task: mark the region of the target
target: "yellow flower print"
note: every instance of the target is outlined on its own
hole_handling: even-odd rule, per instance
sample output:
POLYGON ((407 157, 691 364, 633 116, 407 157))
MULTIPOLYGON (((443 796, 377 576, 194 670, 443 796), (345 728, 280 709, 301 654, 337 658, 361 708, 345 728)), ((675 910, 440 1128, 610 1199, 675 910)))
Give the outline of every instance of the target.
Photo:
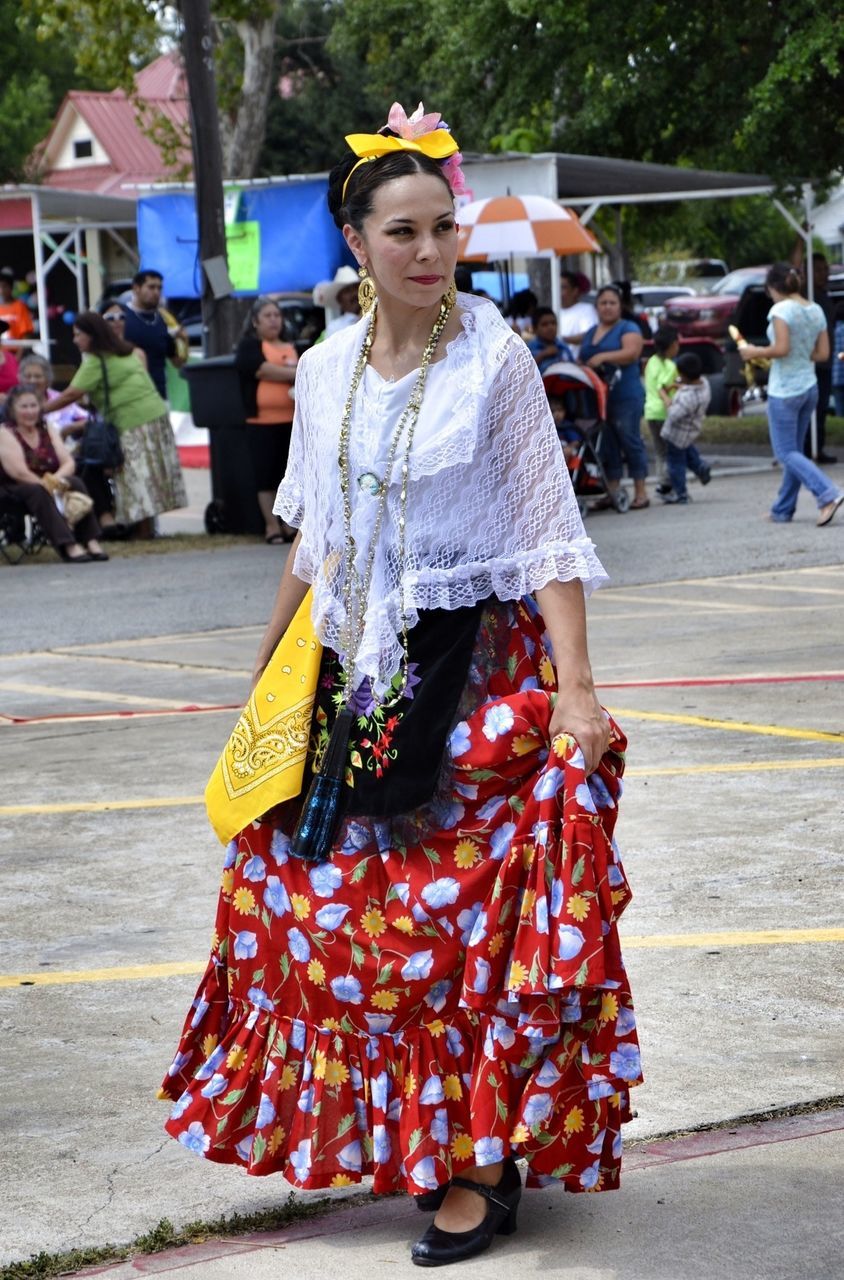
POLYGON ((249 889, 242 887, 235 891, 233 899, 235 910, 241 914, 249 914, 253 913, 256 905, 256 901, 253 892, 249 889))
POLYGON ((389 1011, 395 1008, 399 1000, 398 994, 393 991, 384 990, 377 992, 372 996, 371 1003, 374 1008, 384 1011, 389 1011))
POLYGON ((360 917, 360 926, 371 939, 379 936, 385 932, 387 927, 384 915, 379 909, 372 907, 360 917))
POLYGON ((268 1151, 270 1156, 274 1156, 281 1146, 287 1133, 282 1125, 276 1125, 273 1130, 268 1143, 268 1151))
POLYGON ((480 856, 480 851, 476 843, 469 839, 463 839, 455 846, 454 853, 454 860, 457 867, 462 870, 470 869, 478 860, 480 856))
POLYGON ((331 1086, 335 1086, 347 1082, 349 1078, 349 1073, 348 1069, 344 1063, 336 1059, 332 1059, 327 1062, 325 1069, 325 1077, 326 1085, 331 1086))
POLYGON ((584 1113, 580 1107, 575 1106, 570 1109, 565 1118, 564 1123, 564 1130, 566 1134, 578 1133, 582 1132, 585 1124, 584 1113))
POLYGON ((245 1047, 235 1045, 229 1052, 226 1059, 226 1065, 229 1070, 239 1070, 243 1065, 246 1059, 247 1055, 245 1047))
POLYGON ((458 1160, 465 1160, 472 1156, 474 1149, 474 1144, 472 1138, 467 1134, 456 1135, 451 1144, 451 1153, 454 1158, 458 1160))
POLYGON ((221 885, 222 893, 227 897, 231 895, 233 889, 234 879, 234 872, 232 868, 224 869, 221 876, 221 885))
POLYGON ((552 742, 552 748, 555 756, 562 759, 573 744, 575 740, 567 734, 563 733, 556 736, 552 742))
POLYGON ((407 1076, 404 1082, 404 1088, 405 1096, 409 1098, 415 1093, 417 1085, 415 1074, 411 1072, 407 1076))
POLYGON ((341 1026, 339 1021, 331 1016, 323 1020, 322 1025, 325 1028, 337 1032, 341 1031, 341 1026))
POLYGON ((601 1021, 613 1021, 617 1018, 619 1009, 618 1000, 614 994, 610 993, 605 993, 602 997, 600 1016, 601 1021))
POLYGON ((617 1109, 621 1106, 621 1097, 620 1093, 615 1093, 610 1096, 608 1100, 610 1105, 617 1109))
POLYGON ((218 948, 220 940, 216 928, 212 932, 210 944, 210 950, 214 951, 218 948))
POLYGON ((441 1019, 436 1019, 428 1024, 426 1024, 428 1032, 435 1038, 442 1036, 445 1032, 445 1026, 441 1019))
POLYGON ((488 945, 489 954, 494 957, 499 953, 505 941, 505 933, 501 931, 497 931, 492 937, 488 945))
POLYGON ((535 905, 536 895, 535 891, 531 890, 526 890, 523 896, 520 911, 521 918, 529 918, 535 905))
POLYGON ((347 1187, 354 1185, 353 1181, 347 1174, 337 1173, 333 1177, 329 1185, 333 1188, 347 1187))
POLYGON ((281 1091, 285 1091, 295 1085, 297 1077, 297 1073, 293 1066, 288 1064, 283 1067, 280 1077, 279 1087, 281 1091))
POLYGON ((313 1071, 313 1078, 319 1080, 325 1079, 327 1063, 326 1053, 322 1050, 317 1050, 315 1060, 313 1071))
POLYGON ((204 1037, 202 1043, 202 1051, 205 1057, 207 1058, 211 1056, 218 1044, 218 1036, 209 1034, 204 1037))
POLYGON ((293 911, 298 920, 304 920, 311 914, 311 904, 307 897, 301 894, 294 893, 290 895, 290 900, 293 911))
POLYGON ((508 989, 513 990, 518 990, 527 981, 528 975, 528 970, 520 961, 516 960, 511 963, 508 985, 508 989))
POLYGON ((537 737, 531 733, 517 735, 512 742, 512 749, 515 755, 519 756, 523 756, 535 750, 537 745, 537 737))
POLYGON ((628 892, 624 889, 616 889, 611 892, 611 901, 614 906, 625 900, 628 892))
POLYGON ((254 1077, 260 1075, 264 1071, 266 1064, 266 1059, 259 1054, 253 1061, 249 1073, 250 1077, 254 1077))
POLYGON ((519 1143, 528 1141, 531 1135, 529 1129, 521 1122, 515 1126, 511 1136, 511 1142, 515 1143, 519 1143))
POLYGON ((444 1095, 447 1100, 457 1100, 461 1098, 463 1093, 462 1082, 459 1075, 455 1074, 449 1074, 442 1080, 444 1095))
POLYGON ((523 846, 522 851, 522 860, 524 868, 527 869, 531 866, 534 860, 536 851, 533 844, 528 843, 523 846))
POLYGON ((566 910, 576 921, 581 922, 588 916, 590 909, 590 901, 580 894, 574 894, 567 900, 566 910))
POLYGON ((540 659, 539 668, 540 679, 546 687, 552 687, 557 683, 553 666, 547 654, 540 659))
POLYGON ((415 927, 413 919, 409 916, 405 915, 397 918, 392 922, 392 926, 396 929, 408 935, 412 936, 415 931, 415 927))
POLYGON ((326 974, 324 966, 321 961, 314 959, 308 963, 307 970, 307 975, 311 982, 319 986, 324 986, 326 974))

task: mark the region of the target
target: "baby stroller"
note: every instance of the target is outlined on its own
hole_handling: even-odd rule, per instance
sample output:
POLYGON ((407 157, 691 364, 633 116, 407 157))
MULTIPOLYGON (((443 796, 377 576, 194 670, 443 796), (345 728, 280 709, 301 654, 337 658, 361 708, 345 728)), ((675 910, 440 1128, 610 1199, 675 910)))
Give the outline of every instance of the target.
POLYGON ((543 382, 549 401, 558 401, 563 408, 555 414, 557 428, 581 514, 585 516, 592 501, 609 501, 616 511, 622 513, 628 511, 630 499, 627 491, 622 485, 614 492, 610 491, 601 455, 601 444, 604 432, 615 430, 606 418, 608 387, 598 374, 588 367, 561 361, 549 366, 543 374, 543 382))

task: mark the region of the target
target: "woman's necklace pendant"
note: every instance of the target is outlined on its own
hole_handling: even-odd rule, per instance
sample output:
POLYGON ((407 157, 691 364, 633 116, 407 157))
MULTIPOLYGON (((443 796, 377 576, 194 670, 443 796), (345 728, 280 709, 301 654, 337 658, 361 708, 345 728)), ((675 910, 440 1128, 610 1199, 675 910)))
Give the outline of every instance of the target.
POLYGON ((372 472, 365 472, 357 477, 357 482, 361 491, 373 497, 380 497, 384 489, 383 481, 376 475, 372 472))

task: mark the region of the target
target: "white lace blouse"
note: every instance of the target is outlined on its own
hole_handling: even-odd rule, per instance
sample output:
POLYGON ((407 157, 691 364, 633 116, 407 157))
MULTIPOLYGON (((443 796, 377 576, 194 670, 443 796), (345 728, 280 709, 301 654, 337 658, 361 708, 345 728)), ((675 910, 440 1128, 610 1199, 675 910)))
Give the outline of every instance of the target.
MULTIPOLYGON (((536 364, 522 339, 510 329, 491 302, 460 294, 462 331, 447 347, 445 358, 431 365, 410 458, 405 566, 397 564, 402 441, 392 472, 353 687, 368 675, 381 694, 401 667, 402 612, 414 626, 420 609, 457 609, 493 596, 506 602, 557 580, 581 579, 587 592, 608 579, 583 526, 536 364)), ((295 575, 313 585, 313 622, 322 643, 340 652, 343 627, 344 535, 338 459, 340 420, 367 323, 364 319, 306 352, 297 369, 296 406, 288 468, 277 494, 274 511, 303 534, 294 565, 295 575)), ((355 481, 369 472, 382 479, 391 435, 406 405, 416 373, 392 383, 367 366, 353 409, 350 452, 354 536, 359 574, 363 575, 378 499, 355 481)))

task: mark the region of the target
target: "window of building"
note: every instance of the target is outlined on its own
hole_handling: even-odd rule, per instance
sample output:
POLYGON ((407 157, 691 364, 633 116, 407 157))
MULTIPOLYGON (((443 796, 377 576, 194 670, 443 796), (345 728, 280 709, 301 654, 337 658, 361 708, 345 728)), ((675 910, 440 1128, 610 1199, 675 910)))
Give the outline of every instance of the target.
POLYGON ((74 141, 74 159, 90 158, 93 154, 93 143, 91 139, 83 139, 74 141))

